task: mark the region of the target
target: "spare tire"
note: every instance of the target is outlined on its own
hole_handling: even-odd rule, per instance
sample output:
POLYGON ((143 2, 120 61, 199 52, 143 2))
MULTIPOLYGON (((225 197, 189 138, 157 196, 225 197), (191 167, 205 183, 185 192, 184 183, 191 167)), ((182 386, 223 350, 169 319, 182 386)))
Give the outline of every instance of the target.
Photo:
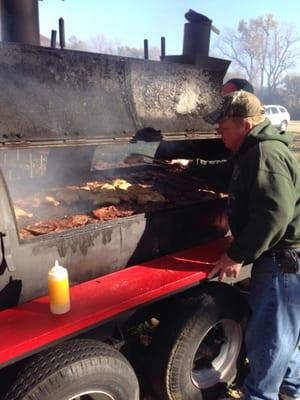
POLYGON ((94 340, 72 340, 59 345, 47 351, 34 356, 27 366, 22 370, 12 389, 7 394, 4 400, 99 400, 139 400, 139 388, 136 376, 131 366, 122 354, 110 346, 94 340))

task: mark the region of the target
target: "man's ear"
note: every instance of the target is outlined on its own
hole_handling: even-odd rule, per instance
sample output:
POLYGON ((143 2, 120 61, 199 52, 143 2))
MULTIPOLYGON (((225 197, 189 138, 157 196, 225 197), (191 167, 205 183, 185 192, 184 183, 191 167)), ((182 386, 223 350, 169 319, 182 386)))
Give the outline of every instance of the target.
POLYGON ((244 119, 244 127, 246 132, 249 132, 253 127, 254 126, 252 120, 248 119, 244 119))

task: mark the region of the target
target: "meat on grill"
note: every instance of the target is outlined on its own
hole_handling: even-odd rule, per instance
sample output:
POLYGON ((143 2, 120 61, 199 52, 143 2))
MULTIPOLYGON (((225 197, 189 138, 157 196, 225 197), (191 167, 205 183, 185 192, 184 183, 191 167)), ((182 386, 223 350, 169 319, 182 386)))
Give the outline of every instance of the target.
POLYGON ((157 192, 149 191, 145 191, 143 192, 138 194, 137 197, 137 203, 141 205, 144 205, 150 202, 153 203, 158 203, 167 202, 167 199, 161 194, 157 192))
POLYGON ((58 223, 59 226, 61 221, 62 221, 63 225, 70 227, 75 227, 85 225, 90 222, 90 217, 84 214, 77 214, 79 215, 74 215, 68 216, 59 221, 59 225, 58 223))
POLYGON ((59 205, 60 204, 59 201, 57 201, 54 197, 50 196, 45 196, 44 199, 45 204, 47 204, 55 206, 55 207, 59 205))
POLYGON ((121 200, 119 195, 118 194, 115 190, 105 189, 100 189, 100 191, 95 191, 93 195, 93 204, 98 206, 105 205, 116 205, 120 204, 121 200))
POLYGON ((83 215, 79 214, 79 215, 68 216, 64 218, 60 219, 55 219, 46 221, 42 221, 32 224, 26 226, 25 230, 31 233, 36 236, 46 234, 52 232, 56 232, 71 228, 80 226, 85 225, 90 221, 90 217, 83 215))
POLYGON ((49 233, 54 231, 57 229, 58 225, 55 220, 51 220, 49 221, 41 221, 37 223, 33 224, 27 225, 25 229, 34 235, 41 235, 49 233))
POLYGON ((103 207, 93 210, 92 213, 94 216, 100 220, 105 221, 113 219, 122 217, 126 217, 134 214, 136 212, 132 209, 128 209, 121 207, 109 206, 107 207, 103 207))
POLYGON ((121 179, 117 178, 112 181, 113 186, 119 189, 126 190, 130 187, 132 186, 132 184, 123 179, 121 179))
POLYGON ((24 217, 28 218, 32 218, 33 214, 31 213, 26 212, 26 211, 21 208, 17 206, 14 206, 14 208, 16 219, 18 219, 24 217))
POLYGON ((71 205, 73 203, 78 202, 80 201, 80 197, 78 191, 71 188, 65 188, 67 189, 62 189, 55 192, 53 195, 56 200, 62 203, 67 205, 71 205))
MULTIPOLYGON (((146 176, 129 177, 131 182, 121 178, 99 181, 92 181, 76 185, 52 189, 26 197, 14 200, 16 217, 22 221, 19 231, 20 238, 24 239, 55 232, 60 232, 64 230, 89 224, 95 224, 118 218, 127 217, 137 213, 152 212, 164 207, 169 207, 180 198, 176 183, 163 188, 167 198, 161 193, 152 189, 154 183, 157 179, 157 173, 152 177, 150 173, 146 176), (26 218, 32 218, 32 223, 25 226, 26 218), (132 183, 138 179, 141 183, 132 183), (174 185, 173 192, 169 190, 174 185)), ((189 189, 184 191, 180 194, 189 201, 190 197, 197 199, 201 191, 201 198, 213 198, 220 197, 220 194, 203 187, 199 188, 199 184, 193 181, 189 189)), ((160 177, 165 179, 165 174, 160 177)), ((182 184, 178 187, 182 189, 182 184)))

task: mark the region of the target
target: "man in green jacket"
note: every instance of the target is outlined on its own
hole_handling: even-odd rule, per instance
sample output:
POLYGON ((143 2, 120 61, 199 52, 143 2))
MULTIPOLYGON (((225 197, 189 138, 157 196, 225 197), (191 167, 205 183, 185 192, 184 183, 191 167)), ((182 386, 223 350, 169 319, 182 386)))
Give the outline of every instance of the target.
POLYGON ((219 107, 205 117, 206 121, 218 125, 217 129, 226 147, 234 153, 232 159, 234 167, 229 187, 228 217, 233 240, 229 248, 218 261, 211 272, 209 278, 218 275, 220 281, 226 276, 237 277, 243 264, 253 263, 249 297, 249 302, 252 312, 246 335, 246 346, 251 370, 245 381, 245 400, 278 400, 279 392, 282 399, 300 399, 300 352, 298 346, 300 339, 300 270, 298 257, 300 253, 300 171, 298 162, 288 148, 289 142, 287 134, 274 128, 264 114, 264 109, 256 95, 242 91, 237 91, 224 96, 219 107))

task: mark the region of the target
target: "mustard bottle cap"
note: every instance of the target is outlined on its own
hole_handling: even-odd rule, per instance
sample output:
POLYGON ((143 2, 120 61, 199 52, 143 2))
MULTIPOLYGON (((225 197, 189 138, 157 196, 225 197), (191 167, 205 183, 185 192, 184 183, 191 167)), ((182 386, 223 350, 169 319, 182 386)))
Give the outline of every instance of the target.
POLYGON ((49 275, 56 278, 57 279, 64 279, 68 274, 67 269, 60 265, 59 264, 58 259, 57 261, 56 259, 55 264, 49 271, 49 275))

